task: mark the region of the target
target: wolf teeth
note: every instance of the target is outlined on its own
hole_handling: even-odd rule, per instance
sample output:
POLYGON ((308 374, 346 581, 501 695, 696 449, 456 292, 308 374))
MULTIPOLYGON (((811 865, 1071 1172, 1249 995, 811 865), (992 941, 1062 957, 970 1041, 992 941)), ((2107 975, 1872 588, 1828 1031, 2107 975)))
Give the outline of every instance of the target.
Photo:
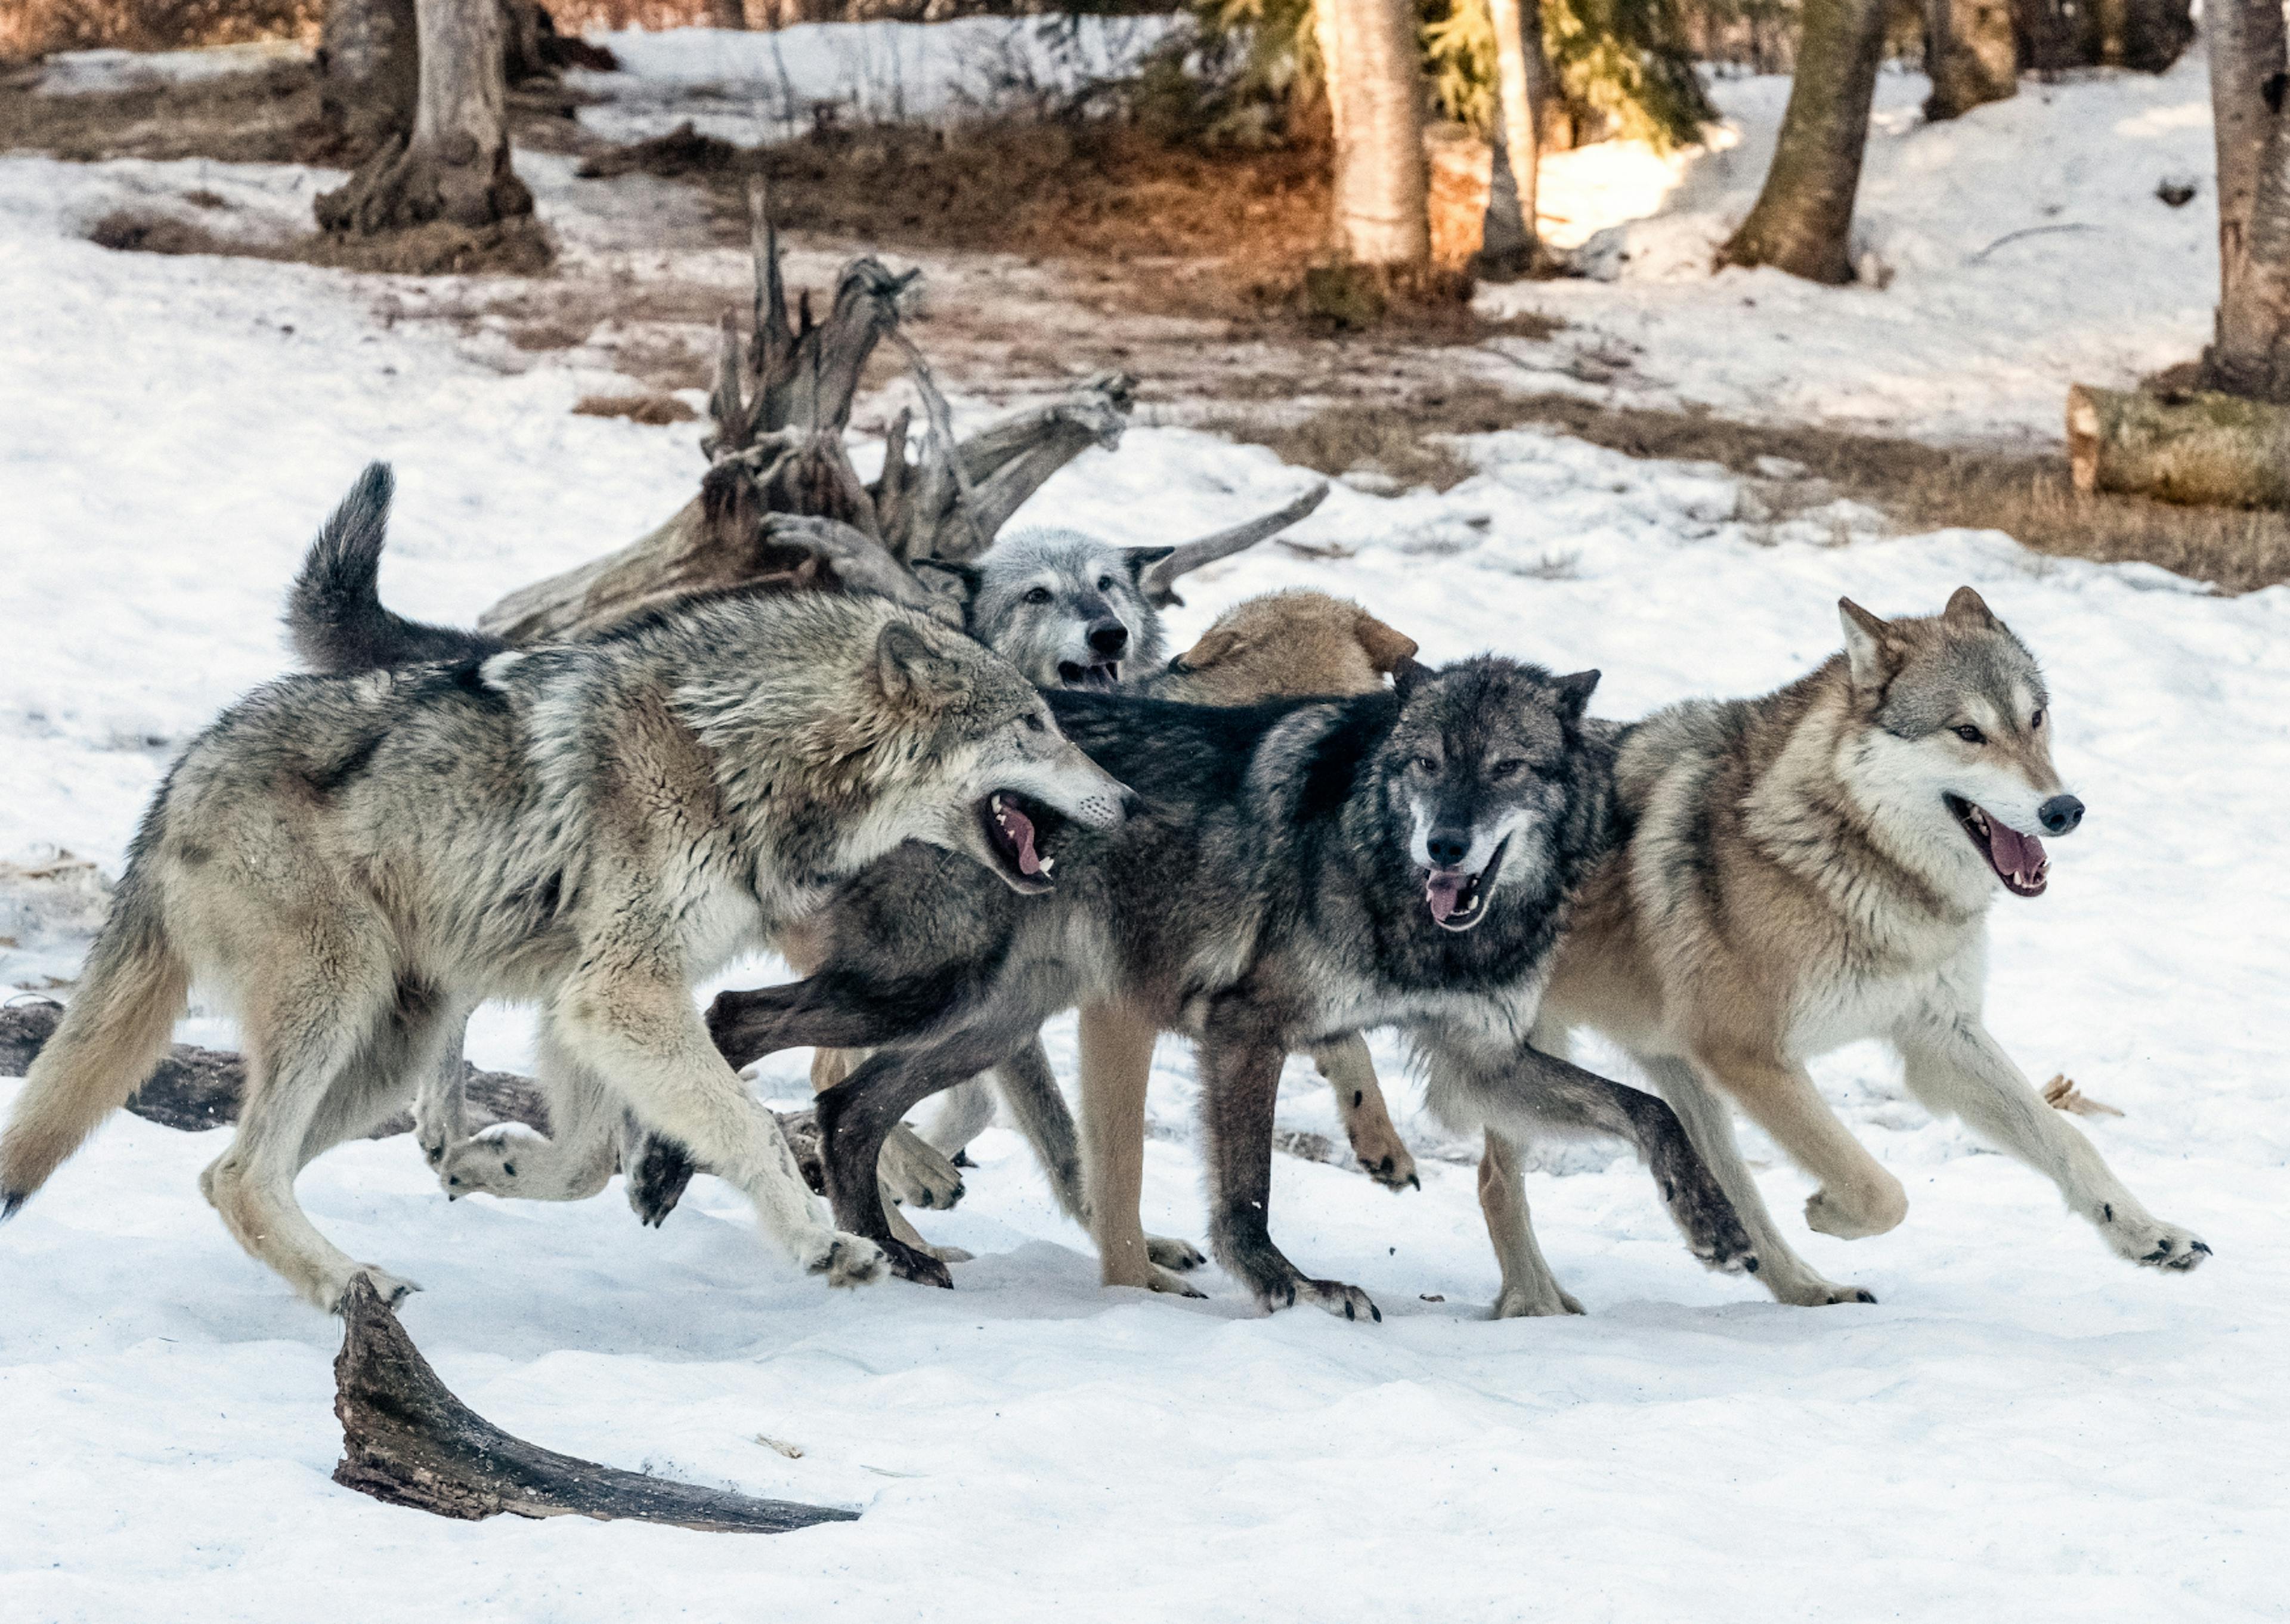
POLYGON ((1039 859, 1039 868, 1041 872, 1045 875, 1053 871, 1054 867, 1054 859, 1045 856, 1039 859))

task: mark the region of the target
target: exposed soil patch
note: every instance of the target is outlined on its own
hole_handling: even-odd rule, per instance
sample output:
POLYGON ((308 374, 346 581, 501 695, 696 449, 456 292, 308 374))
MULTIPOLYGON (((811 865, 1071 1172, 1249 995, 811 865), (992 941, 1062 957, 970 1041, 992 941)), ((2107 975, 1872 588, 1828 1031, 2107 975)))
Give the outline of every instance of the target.
MULTIPOLYGON (((89 240, 113 251, 258 259, 372 273, 420 276, 491 274, 532 276, 548 273, 555 253, 545 229, 527 217, 475 230, 440 221, 403 231, 368 236, 314 233, 281 239, 239 237, 216 231, 199 222, 146 211, 122 209, 107 213, 88 230, 89 240)), ((204 208, 221 204, 201 204, 197 193, 185 199, 204 208)))
POLYGON ((648 426, 661 426, 694 420, 698 415, 693 408, 672 395, 589 396, 582 398, 572 408, 575 414, 599 417, 616 417, 648 426))

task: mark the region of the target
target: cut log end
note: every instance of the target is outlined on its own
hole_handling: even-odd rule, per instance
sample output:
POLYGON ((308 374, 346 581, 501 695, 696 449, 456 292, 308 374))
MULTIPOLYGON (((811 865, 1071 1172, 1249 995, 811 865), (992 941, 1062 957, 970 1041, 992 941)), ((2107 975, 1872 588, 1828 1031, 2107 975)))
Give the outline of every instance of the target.
POLYGON ((382 1500, 457 1519, 476 1520, 507 1513, 534 1518, 565 1515, 662 1523, 708 1532, 777 1532, 858 1517, 852 1510, 752 1497, 624 1471, 540 1448, 503 1432, 468 1408, 443 1384, 372 1284, 360 1275, 340 1305, 346 1335, 336 1362, 336 1413, 344 1431, 344 1453, 333 1474, 335 1482, 382 1500))
POLYGON ((2290 508, 2290 407, 2206 391, 2163 394, 2076 386, 2069 391, 2065 424, 2068 452, 2075 489, 2083 493, 2110 492, 2149 497, 2178 504, 2251 508, 2290 508))

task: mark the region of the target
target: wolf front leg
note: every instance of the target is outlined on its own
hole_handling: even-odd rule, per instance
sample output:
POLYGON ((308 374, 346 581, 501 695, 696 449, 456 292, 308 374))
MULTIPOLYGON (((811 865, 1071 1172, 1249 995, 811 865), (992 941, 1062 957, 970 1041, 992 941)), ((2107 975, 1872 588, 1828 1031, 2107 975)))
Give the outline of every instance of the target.
POLYGON ((858 1235, 835 1231, 805 1183, 775 1116, 753 1097, 716 1049, 681 978, 643 956, 595 954, 560 995, 549 1015, 552 1036, 570 1058, 613 1084, 639 1118, 688 1147, 701 1163, 741 1189, 755 1205, 761 1226, 801 1266, 838 1285, 860 1284, 880 1277, 885 1262, 879 1247, 858 1235))
POLYGON ((1349 1319, 1381 1320, 1381 1312, 1364 1291, 1339 1281, 1309 1278, 1283 1254, 1269 1236, 1269 1208, 1274 1118, 1279 1077, 1288 1045, 1245 998, 1228 996, 1211 1008, 1198 1050, 1200 1099, 1209 1170, 1212 1252, 1269 1312, 1304 1300, 1349 1319))
POLYGON ((1558 1284, 1534 1236, 1521 1174, 1522 1148, 1489 1129, 1478 1172, 1478 1197, 1501 1274, 1501 1288, 1492 1315, 1496 1318, 1580 1315, 1585 1312, 1580 1302, 1558 1284))
POLYGON ((2072 1210, 2093 1224, 2118 1256, 2144 1266, 2182 1271, 2194 1269, 2211 1255, 2210 1246, 2189 1228, 2158 1219, 2120 1182, 2086 1137, 2044 1100, 1973 1012, 1927 1008, 1903 1026, 1895 1037, 1904 1060, 1904 1078, 1910 1092, 1935 1114, 1959 1116, 1979 1136, 2054 1180, 2072 1210))
POLYGON ((1653 1095, 1619 1084, 1525 1043, 1497 1055, 1474 1043, 1456 1044, 1434 1036, 1428 1044, 1434 1103, 1460 1124, 1469 1119, 1515 1143, 1530 1140, 1540 1128, 1598 1133, 1633 1143, 1646 1159, 1665 1204, 1697 1257, 1714 1268, 1728 1272, 1749 1268, 1756 1253, 1732 1204, 1691 1143, 1675 1111, 1653 1095))
POLYGON ((1088 1172, 1068 1211, 1089 1229, 1100 1252, 1101 1284, 1130 1286, 1191 1298, 1204 1295, 1173 1271, 1197 1267, 1205 1260, 1187 1243, 1144 1234, 1140 1218, 1146 1093, 1158 1026, 1152 1019, 1125 1005, 1095 1003, 1083 1006, 1078 1025, 1082 1104, 1080 1131, 1088 1172))
POLYGON ((1393 1125, 1365 1041, 1356 1032, 1315 1045, 1310 1052, 1317 1070, 1332 1086, 1349 1140, 1364 1170, 1378 1182, 1393 1190, 1421 1188, 1414 1159, 1393 1125))

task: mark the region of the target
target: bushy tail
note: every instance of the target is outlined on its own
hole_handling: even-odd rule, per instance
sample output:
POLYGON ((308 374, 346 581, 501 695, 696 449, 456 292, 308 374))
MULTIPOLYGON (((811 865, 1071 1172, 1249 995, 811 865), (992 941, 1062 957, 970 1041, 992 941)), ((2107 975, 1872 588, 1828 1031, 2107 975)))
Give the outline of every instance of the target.
POLYGON ((503 651, 508 644, 483 634, 412 621, 384 608, 378 596, 378 572, 395 480, 387 463, 374 462, 365 469, 313 542, 290 593, 285 620, 295 652, 314 670, 332 675, 425 661, 480 659, 503 651))
POLYGON ((75 995, 52 1036, 35 1058, 0 1142, 0 1220, 12 1214, 111 1113, 121 1107, 148 1077, 167 1049, 175 1019, 186 1006, 188 970, 168 940, 156 899, 131 864, 75 995))

